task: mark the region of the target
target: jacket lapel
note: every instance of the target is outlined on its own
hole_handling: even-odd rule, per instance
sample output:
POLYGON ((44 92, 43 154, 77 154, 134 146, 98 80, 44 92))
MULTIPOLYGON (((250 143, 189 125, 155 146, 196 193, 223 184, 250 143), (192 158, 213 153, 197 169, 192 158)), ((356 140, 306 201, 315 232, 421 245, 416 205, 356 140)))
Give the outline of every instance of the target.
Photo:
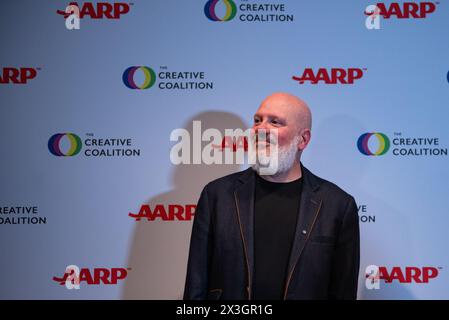
POLYGON ((236 188, 234 194, 234 198, 236 207, 236 211, 240 229, 240 233, 242 240, 247 270, 248 285, 247 289, 248 299, 251 299, 252 294, 251 293, 252 289, 254 260, 254 213, 255 173, 250 167, 244 173, 239 180, 239 183, 236 188))
POLYGON ((305 245, 312 231, 319 214, 322 202, 322 200, 317 196, 316 191, 318 189, 319 185, 312 173, 301 164, 303 182, 303 186, 300 203, 299 213, 296 226, 294 238, 289 259, 288 270, 285 288, 284 299, 286 298, 289 284, 295 268, 298 262, 305 245))

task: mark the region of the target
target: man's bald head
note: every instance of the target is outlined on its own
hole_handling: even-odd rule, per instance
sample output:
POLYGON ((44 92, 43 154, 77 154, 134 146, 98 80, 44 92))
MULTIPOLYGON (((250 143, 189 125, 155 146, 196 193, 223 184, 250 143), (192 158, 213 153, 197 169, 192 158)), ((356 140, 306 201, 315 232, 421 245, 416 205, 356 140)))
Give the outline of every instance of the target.
POLYGON ((266 111, 277 110, 285 115, 291 121, 293 120, 294 124, 297 125, 297 129, 307 129, 311 130, 312 122, 312 117, 310 109, 305 101, 291 94, 282 92, 278 92, 272 94, 264 99, 261 104, 259 110, 263 109, 266 111))

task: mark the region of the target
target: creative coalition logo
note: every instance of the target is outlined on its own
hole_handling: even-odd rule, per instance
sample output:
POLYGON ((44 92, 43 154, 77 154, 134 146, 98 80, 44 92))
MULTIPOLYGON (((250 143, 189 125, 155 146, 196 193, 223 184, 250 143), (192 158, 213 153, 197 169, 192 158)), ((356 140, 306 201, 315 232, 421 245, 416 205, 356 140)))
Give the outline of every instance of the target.
POLYGON ((390 284, 394 282, 405 284, 409 284, 413 283, 420 284, 428 284, 431 280, 437 278, 439 275, 439 271, 443 268, 439 267, 432 267, 428 266, 424 267, 415 267, 411 266, 403 267, 395 266, 390 269, 384 266, 370 265, 365 268, 365 285, 368 290, 380 289, 380 280, 383 280, 385 284, 390 284))
POLYGON ((147 204, 143 204, 137 214, 129 212, 129 217, 133 218, 137 221, 141 221, 141 219, 145 219, 148 221, 160 220, 165 221, 191 221, 195 213, 196 208, 196 204, 179 205, 181 204, 168 204, 170 205, 157 204, 152 208, 147 204))
POLYGON ((207 18, 212 21, 227 21, 232 20, 235 16, 237 12, 236 4, 231 0, 224 0, 223 3, 226 7, 226 11, 224 16, 221 18, 218 17, 216 13, 216 7, 219 2, 219 0, 210 0, 205 4, 204 11, 204 12, 207 18))
POLYGON ((365 10, 364 13, 367 17, 365 21, 365 25, 367 29, 372 30, 381 29, 381 17, 385 19, 389 19, 392 17, 399 19, 425 19, 428 15, 436 11, 436 6, 440 2, 404 2, 402 3, 394 2, 388 4, 382 3, 378 3, 375 5, 368 5, 365 10))
POLYGON ((204 10, 204 14, 210 21, 219 22, 225 22, 230 21, 237 17, 239 21, 244 22, 290 22, 294 21, 294 15, 287 11, 285 3, 271 3, 249 2, 246 0, 241 0, 237 6, 236 1, 230 0, 210 0, 205 3, 204 10))
POLYGON ((29 80, 35 79, 40 68, 20 67, 21 68, 9 67, 5 67, 1 69, 0 80, 0 84, 27 84, 29 80))
POLYGON ((61 277, 53 276, 53 281, 57 282, 61 285, 65 285, 66 288, 70 290, 73 289, 80 289, 83 282, 86 285, 116 285, 120 280, 124 280, 127 276, 131 268, 95 268, 91 269, 85 268, 80 268, 76 265, 68 265, 64 273, 61 277))
POLYGON ((384 155, 389 149, 390 147, 390 141, 388 137, 385 135, 386 134, 373 132, 374 133, 365 133, 361 135, 358 139, 357 144, 357 146, 360 152, 365 155, 376 156, 384 155), (374 136, 377 139, 378 145, 376 150, 371 150, 368 143, 369 143, 370 138, 374 136))
POLYGON ((155 71, 151 68, 146 66, 132 66, 125 69, 122 75, 122 80, 125 86, 130 89, 137 89, 142 90, 151 88, 157 81, 157 87, 161 90, 210 90, 214 88, 214 82, 206 79, 205 71, 169 71, 168 66, 161 66, 157 76, 155 71))
POLYGON ((292 79, 300 84, 305 84, 307 81, 311 84, 354 84, 355 81, 361 79, 364 75, 364 71, 368 70, 365 68, 330 68, 332 69, 320 68, 315 71, 311 68, 305 68, 301 75, 302 76, 293 76, 292 79))
POLYGON ((58 157, 70 157, 78 155, 83 150, 84 156, 91 157, 139 157, 142 149, 133 147, 133 138, 95 138, 92 133, 86 134, 86 137, 83 142, 80 137, 73 133, 56 133, 49 138, 48 143, 48 149, 51 154, 58 157))
POLYGON ((80 138, 76 134, 70 133, 58 133, 51 136, 48 142, 48 148, 51 153, 56 156, 72 156, 77 155, 80 151, 82 147, 82 143, 80 138), (61 140, 65 137, 69 142, 69 149, 62 150, 61 145, 62 147, 61 140))
POLYGON ((47 223, 47 217, 39 215, 38 206, 0 206, 0 225, 39 225, 47 223))
POLYGON ((361 154, 368 156, 381 156, 387 154, 390 150, 394 156, 447 156, 448 152, 447 147, 440 147, 440 139, 437 137, 404 137, 401 132, 394 133, 392 140, 386 134, 378 132, 370 132, 368 133, 363 133, 357 140, 357 147, 361 154))
POLYGON ((133 66, 126 69, 123 74, 122 79, 125 86, 131 89, 147 89, 153 86, 156 80, 156 74, 151 68, 143 66, 133 66), (144 76, 144 80, 142 84, 138 86, 134 80, 135 71, 139 70, 143 72, 144 76))

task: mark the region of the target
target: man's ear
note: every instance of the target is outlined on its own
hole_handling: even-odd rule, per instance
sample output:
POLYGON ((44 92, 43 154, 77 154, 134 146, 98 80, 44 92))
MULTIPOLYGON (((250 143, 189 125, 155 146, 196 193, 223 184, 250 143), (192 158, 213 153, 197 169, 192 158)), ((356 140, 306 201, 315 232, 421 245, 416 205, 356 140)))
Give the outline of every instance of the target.
POLYGON ((311 137, 311 130, 309 129, 302 129, 300 135, 301 138, 299 142, 298 147, 301 151, 305 149, 310 141, 311 137))

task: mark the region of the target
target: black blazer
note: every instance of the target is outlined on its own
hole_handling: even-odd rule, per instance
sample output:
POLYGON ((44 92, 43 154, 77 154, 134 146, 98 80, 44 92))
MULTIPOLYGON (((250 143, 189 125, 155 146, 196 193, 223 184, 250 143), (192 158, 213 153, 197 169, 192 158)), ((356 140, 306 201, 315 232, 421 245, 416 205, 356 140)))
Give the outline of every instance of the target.
MULTIPOLYGON (((207 184, 201 194, 196 211, 192 231, 184 295, 184 299, 252 299, 254 255, 254 208, 255 172, 250 169, 217 179, 207 184)), ((354 198, 332 183, 314 175, 301 164, 303 179, 303 189, 300 201, 300 209, 285 282, 284 299, 356 299, 359 267, 359 222, 356 204, 354 198)))

